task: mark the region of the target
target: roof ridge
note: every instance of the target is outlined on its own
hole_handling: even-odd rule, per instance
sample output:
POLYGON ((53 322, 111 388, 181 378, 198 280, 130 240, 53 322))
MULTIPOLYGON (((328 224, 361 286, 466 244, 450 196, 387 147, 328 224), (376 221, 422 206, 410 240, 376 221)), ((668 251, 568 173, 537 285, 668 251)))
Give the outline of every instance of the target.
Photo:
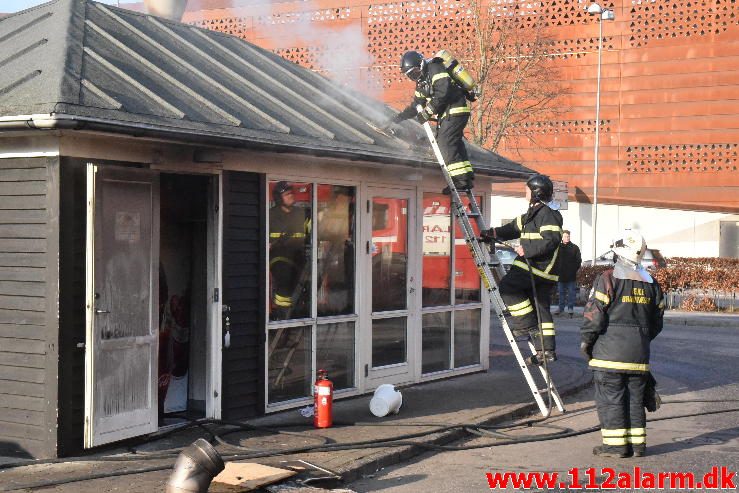
POLYGON ((69 26, 65 36, 66 47, 64 55, 65 60, 63 65, 64 69, 61 76, 60 87, 61 101, 77 105, 81 101, 83 53, 85 41, 85 25, 87 5, 92 0, 56 0, 60 2, 68 2, 68 13, 69 17, 67 21, 69 26))

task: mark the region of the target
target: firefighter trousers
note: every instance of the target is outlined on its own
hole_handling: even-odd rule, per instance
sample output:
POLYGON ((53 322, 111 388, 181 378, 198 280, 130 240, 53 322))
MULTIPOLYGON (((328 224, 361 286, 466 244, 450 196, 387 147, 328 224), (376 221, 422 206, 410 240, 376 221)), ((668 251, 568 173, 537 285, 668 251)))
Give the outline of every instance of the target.
POLYGON ((523 332, 528 331, 537 350, 556 350, 555 332, 552 314, 549 310, 550 294, 554 283, 544 280, 534 275, 534 282, 539 309, 539 317, 537 318, 536 306, 529 272, 512 265, 510 270, 501 281, 499 286, 500 294, 511 316, 507 319, 511 328, 514 332, 523 332), (543 348, 539 335, 539 320, 541 324, 543 339, 543 348))
POLYGON ((441 153, 450 175, 455 181, 455 186, 458 184, 472 185, 469 183, 464 183, 465 179, 468 180, 473 177, 466 173, 473 173, 473 169, 469 159, 463 139, 464 130, 469 120, 469 114, 462 114, 460 115, 448 116, 441 118, 437 126, 436 139, 441 153))
POLYGON ((270 271, 272 284, 272 305, 270 315, 270 320, 283 320, 291 318, 301 318, 307 315, 305 296, 302 285, 305 281, 303 280, 306 264, 301 257, 298 262, 284 257, 279 257, 271 261, 270 271))
POLYGON ((603 445, 615 452, 629 452, 634 449, 644 450, 646 446, 646 417, 644 405, 644 394, 647 381, 647 373, 625 373, 594 370, 595 392, 595 401, 601 427, 602 441, 603 445))

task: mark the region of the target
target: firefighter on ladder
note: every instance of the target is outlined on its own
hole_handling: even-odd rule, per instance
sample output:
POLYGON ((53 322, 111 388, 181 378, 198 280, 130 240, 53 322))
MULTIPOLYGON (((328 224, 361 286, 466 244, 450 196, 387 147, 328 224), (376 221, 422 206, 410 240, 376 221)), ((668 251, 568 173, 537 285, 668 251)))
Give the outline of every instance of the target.
POLYGON ((558 280, 557 269, 557 257, 561 239, 563 219, 560 213, 547 205, 553 198, 553 183, 546 175, 537 174, 526 181, 526 196, 529 201, 528 211, 504 226, 483 231, 481 235, 484 242, 493 238, 504 240, 520 238, 520 244, 515 250, 518 255, 509 271, 501 281, 499 286, 500 294, 511 316, 509 319, 512 332, 517 337, 530 336, 537 352, 529 358, 528 364, 542 364, 544 359, 551 362, 556 360, 555 332, 553 318, 549 310, 550 292, 558 280), (541 325, 541 333, 543 344, 539 332, 539 321, 541 325), (536 297, 532 288, 532 283, 535 288, 536 297))
POLYGON ((649 372, 650 343, 663 329, 664 299, 660 286, 640 264, 647 245, 638 231, 626 230, 612 247, 617 256, 615 267, 604 272, 596 279, 585 309, 584 322, 581 328, 581 350, 588 360, 594 375, 596 406, 601 427, 602 445, 593 448, 593 455, 608 457, 644 456, 646 452, 646 434, 645 391, 651 376, 649 372))
POLYGON ((272 305, 270 320, 284 320, 290 318, 300 318, 308 315, 303 285, 310 266, 310 238, 311 220, 302 209, 294 206, 295 201, 293 186, 284 180, 276 183, 272 191, 275 204, 269 211, 270 269, 272 281, 272 305))
MULTIPOLYGON (((416 83, 414 97, 410 104, 389 122, 384 127, 415 117, 422 123, 437 118, 436 139, 448 171, 456 188, 460 190, 468 190, 473 188, 474 173, 463 139, 463 134, 470 117, 470 101, 474 100, 474 94, 463 89, 449 74, 441 58, 424 59, 423 55, 416 51, 407 51, 401 58, 400 66, 401 72, 416 83), (424 108, 421 112, 416 109, 418 105, 424 108)), ((442 193, 450 194, 447 186, 442 193)))

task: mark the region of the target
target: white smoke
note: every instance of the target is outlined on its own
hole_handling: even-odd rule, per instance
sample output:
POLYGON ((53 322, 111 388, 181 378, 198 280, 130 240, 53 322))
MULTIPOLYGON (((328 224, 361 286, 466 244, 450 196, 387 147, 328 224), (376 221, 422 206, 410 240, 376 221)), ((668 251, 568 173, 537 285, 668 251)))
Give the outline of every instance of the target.
POLYGON ((369 43, 359 18, 352 18, 351 7, 322 8, 317 1, 300 2, 300 11, 293 10, 295 3, 283 4, 273 0, 189 0, 187 11, 192 12, 203 9, 215 11, 223 17, 239 17, 243 23, 254 30, 256 44, 284 55, 286 50, 302 54, 297 61, 327 77, 371 97, 381 97, 382 87, 373 88, 373 84, 366 80, 375 61, 369 50, 369 43))

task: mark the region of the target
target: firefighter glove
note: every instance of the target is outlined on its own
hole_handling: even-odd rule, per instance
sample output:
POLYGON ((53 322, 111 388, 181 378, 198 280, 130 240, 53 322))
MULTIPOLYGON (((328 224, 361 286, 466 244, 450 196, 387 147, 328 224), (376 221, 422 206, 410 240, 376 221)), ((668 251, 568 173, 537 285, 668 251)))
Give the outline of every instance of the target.
POLYGON ((580 346, 580 350, 583 355, 588 361, 593 358, 592 357, 592 351, 593 349, 592 345, 585 342, 581 342, 580 346))
POLYGON ((480 240, 485 243, 491 243, 493 242, 495 237, 495 233, 494 228, 489 228, 491 229, 483 229, 481 232, 480 236, 480 240))
POLYGON ((417 116, 417 120, 422 124, 426 123, 431 117, 433 114, 433 109, 432 109, 428 106, 426 106, 426 108, 418 112, 417 116))

